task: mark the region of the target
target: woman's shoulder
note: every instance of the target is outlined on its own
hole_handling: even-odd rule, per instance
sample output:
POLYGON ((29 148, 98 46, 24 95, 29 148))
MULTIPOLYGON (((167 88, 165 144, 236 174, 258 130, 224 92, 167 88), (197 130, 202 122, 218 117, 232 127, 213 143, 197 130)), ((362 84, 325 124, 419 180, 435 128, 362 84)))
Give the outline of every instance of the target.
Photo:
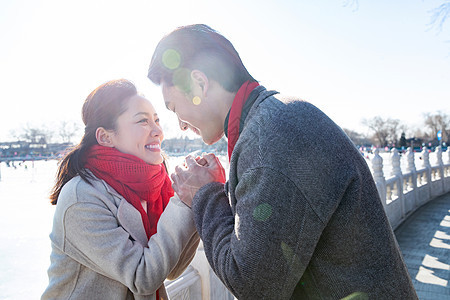
POLYGON ((79 175, 77 175, 67 182, 63 187, 60 194, 58 199, 58 203, 64 203, 67 205, 73 204, 79 202, 90 202, 95 201, 98 197, 106 194, 106 189, 100 180, 95 177, 89 178, 89 182, 84 179, 79 175))

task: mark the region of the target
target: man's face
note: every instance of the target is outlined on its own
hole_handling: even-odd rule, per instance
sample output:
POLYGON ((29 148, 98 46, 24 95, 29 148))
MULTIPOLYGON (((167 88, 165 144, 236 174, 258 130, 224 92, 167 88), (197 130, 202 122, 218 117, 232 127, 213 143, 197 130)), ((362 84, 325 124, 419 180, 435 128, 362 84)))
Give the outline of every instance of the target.
POLYGON ((183 130, 191 129, 195 133, 201 136, 204 142, 209 145, 218 141, 223 135, 223 125, 219 118, 217 118, 217 113, 211 100, 213 99, 203 99, 199 98, 193 99, 193 96, 187 94, 181 91, 178 87, 169 85, 162 82, 162 92, 166 107, 177 115, 180 124, 180 128, 183 130))

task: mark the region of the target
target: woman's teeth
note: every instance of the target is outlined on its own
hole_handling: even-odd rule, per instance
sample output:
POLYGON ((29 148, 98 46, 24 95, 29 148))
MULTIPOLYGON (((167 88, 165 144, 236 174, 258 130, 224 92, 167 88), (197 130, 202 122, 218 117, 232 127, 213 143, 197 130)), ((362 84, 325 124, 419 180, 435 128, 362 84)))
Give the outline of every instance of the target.
POLYGON ((152 149, 160 149, 160 145, 158 144, 148 144, 150 145, 147 145, 144 147, 151 150, 152 149))

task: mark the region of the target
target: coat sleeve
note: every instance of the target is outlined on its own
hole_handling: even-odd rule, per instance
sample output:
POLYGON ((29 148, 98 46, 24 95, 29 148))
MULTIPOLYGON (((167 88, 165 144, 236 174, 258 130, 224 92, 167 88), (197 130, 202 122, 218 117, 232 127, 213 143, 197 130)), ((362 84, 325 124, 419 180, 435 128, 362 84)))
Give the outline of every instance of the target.
POLYGON ((234 215, 230 207, 228 197, 224 192, 223 185, 218 183, 211 183, 201 188, 194 198, 193 207, 196 226, 204 245, 205 253, 214 271, 238 299, 289 299, 300 280, 309 262, 324 226, 310 206, 301 192, 287 177, 275 170, 261 167, 249 170, 243 174, 235 191, 236 203, 234 215))
POLYGON ((106 206, 87 202, 78 202, 67 208, 64 217, 64 252, 84 265, 103 275, 118 281, 125 285, 135 294, 152 294, 161 286, 168 275, 174 268, 179 260, 181 253, 186 247, 189 240, 195 240, 195 228, 191 210, 186 206, 176 196, 171 198, 157 225, 157 233, 152 236, 148 243, 148 248, 131 239, 129 234, 118 223, 116 218, 106 206))
POLYGON ((167 279, 172 280, 173 280, 179 277, 186 269, 192 261, 196 253, 200 241, 200 237, 196 231, 189 240, 180 256, 179 260, 176 266, 175 266, 167 277, 167 279))

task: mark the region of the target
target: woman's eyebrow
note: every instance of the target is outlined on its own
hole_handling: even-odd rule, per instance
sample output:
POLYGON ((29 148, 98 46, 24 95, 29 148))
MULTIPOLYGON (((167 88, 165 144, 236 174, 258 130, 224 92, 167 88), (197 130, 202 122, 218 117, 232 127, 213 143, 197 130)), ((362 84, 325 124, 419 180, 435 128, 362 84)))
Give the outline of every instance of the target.
MULTIPOLYGON (((147 112, 140 112, 136 113, 133 117, 135 117, 139 115, 143 115, 147 116, 151 115, 147 112)), ((156 117, 159 115, 156 113, 154 113, 153 116, 156 117)))
POLYGON ((136 113, 133 117, 140 115, 144 115, 149 116, 149 113, 145 112, 140 112, 136 113))

